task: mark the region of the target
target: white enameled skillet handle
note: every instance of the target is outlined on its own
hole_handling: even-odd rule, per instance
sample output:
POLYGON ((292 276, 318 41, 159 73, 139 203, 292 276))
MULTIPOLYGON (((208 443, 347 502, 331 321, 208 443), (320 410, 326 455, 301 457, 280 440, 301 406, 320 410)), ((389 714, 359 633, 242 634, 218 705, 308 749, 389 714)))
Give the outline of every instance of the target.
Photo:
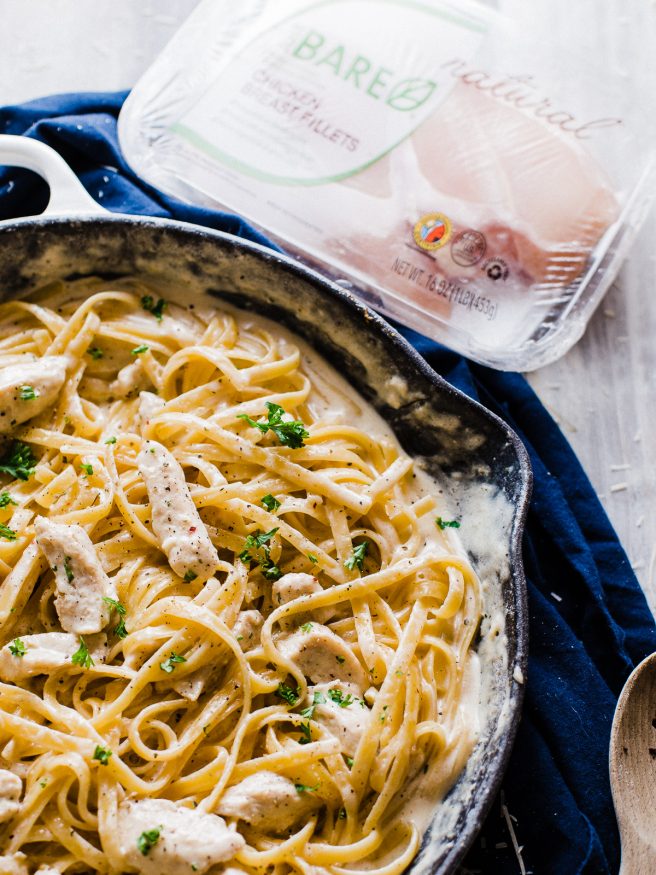
POLYGON ((20 167, 34 171, 46 180, 50 188, 50 197, 48 205, 42 215, 103 214, 107 212, 89 195, 74 173, 58 153, 44 143, 28 137, 8 135, 0 135, 0 165, 20 167))

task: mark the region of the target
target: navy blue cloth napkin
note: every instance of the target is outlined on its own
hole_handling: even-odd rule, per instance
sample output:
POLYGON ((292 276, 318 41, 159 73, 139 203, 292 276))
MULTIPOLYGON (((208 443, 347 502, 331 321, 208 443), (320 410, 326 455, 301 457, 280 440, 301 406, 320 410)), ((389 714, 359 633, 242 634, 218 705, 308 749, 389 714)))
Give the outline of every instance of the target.
MULTIPOLYGON (((535 483, 524 543, 530 614, 530 654, 524 714, 500 798, 495 803, 482 832, 463 864, 463 874, 504 875, 521 871, 502 806, 509 812, 526 870, 537 875, 569 875, 616 872, 619 864, 619 841, 610 792, 607 762, 610 725, 618 694, 633 666, 656 647, 656 628, 634 574, 601 505, 569 445, 523 377, 513 373, 500 373, 473 363, 411 331, 401 330, 438 373, 505 419, 526 443, 533 465, 535 483)), ((135 176, 120 153, 115 123, 126 93, 60 95, 0 109, 0 133, 28 135, 52 145, 74 169, 91 195, 109 210, 168 217, 217 228, 263 243, 267 241, 238 216, 194 207, 162 194, 135 176)), ((0 219, 41 212, 47 202, 47 188, 35 174, 6 167, 0 174, 0 219)))

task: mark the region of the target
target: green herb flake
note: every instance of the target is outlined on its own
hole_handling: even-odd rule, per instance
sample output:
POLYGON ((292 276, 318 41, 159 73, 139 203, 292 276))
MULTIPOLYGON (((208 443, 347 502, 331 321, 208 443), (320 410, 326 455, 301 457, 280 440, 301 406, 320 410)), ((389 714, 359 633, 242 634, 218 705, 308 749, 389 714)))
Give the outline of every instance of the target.
POLYGON ((39 785, 43 790, 47 786, 47 782, 48 783, 46 779, 43 779, 39 781, 39 785))
POLYGON ((171 654, 164 662, 160 663, 160 668, 165 672, 171 674, 174 670, 176 664, 185 663, 187 659, 183 657, 172 652, 171 654))
POLYGON ((460 528, 460 522, 456 520, 445 520, 438 516, 435 521, 440 530, 443 530, 447 528, 460 528))
POLYGON ((26 481, 34 472, 36 461, 31 449, 28 445, 20 441, 14 441, 7 453, 0 460, 0 471, 9 474, 15 478, 26 481))
POLYGON ((338 655, 336 655, 336 659, 338 663, 343 664, 345 663, 345 657, 338 655))
POLYGON ((287 414, 281 406, 267 401, 265 405, 268 411, 267 420, 259 422, 244 414, 238 415, 237 418, 245 421, 251 426, 259 429, 265 435, 271 429, 281 444, 294 449, 304 447, 304 439, 310 436, 301 421, 295 420, 285 421, 282 417, 287 414))
POLYGON ((87 669, 91 667, 95 664, 90 654, 84 638, 79 635, 79 649, 71 656, 71 662, 75 665, 77 665, 87 669))
POLYGON ((116 443, 118 439, 114 436, 111 437, 104 441, 106 445, 111 445, 116 443))
POLYGON ((292 708, 297 702, 299 697, 298 692, 294 690, 285 683, 280 683, 275 693, 280 698, 287 702, 292 708))
POLYGON ((345 567, 350 570, 354 570, 356 567, 361 571, 363 568, 365 556, 367 555, 369 542, 364 540, 361 544, 354 548, 352 554, 344 563, 345 567))
POLYGON ((354 700, 350 693, 345 695, 340 689, 329 689, 328 694, 329 698, 335 703, 339 705, 340 707, 345 708, 352 704, 354 700))
POLYGON ((273 495, 267 494, 260 499, 261 503, 269 512, 274 513, 281 506, 281 502, 276 499, 273 495))
POLYGON ((103 601, 116 611, 119 616, 119 621, 113 630, 115 635, 120 639, 124 639, 128 634, 127 627, 126 629, 124 618, 126 614, 126 608, 121 602, 109 597, 103 597, 103 601))
POLYGON ((39 397, 39 393, 30 385, 22 385, 19 391, 21 400, 26 401, 34 400, 39 397))
POLYGON ((131 355, 137 356, 145 353, 149 350, 149 346, 145 344, 142 344, 131 350, 131 355))
POLYGON ((306 622, 308 623, 304 623, 301 627, 301 630, 306 633, 310 632, 313 624, 310 622, 306 622))
POLYGON ((108 765, 109 758, 112 756, 112 751, 108 749, 101 746, 97 745, 94 752, 92 759, 99 761, 101 765, 106 766, 108 765))
POLYGON ((312 740, 311 729, 309 719, 300 725, 301 737, 299 740, 299 744, 309 744, 312 740))
POLYGON ((14 541, 18 538, 16 532, 4 523, 0 523, 0 536, 6 540, 10 541, 14 541))
POLYGON ((295 783, 295 787, 296 791, 300 794, 307 792, 316 792, 319 788, 319 784, 313 787, 311 786, 305 785, 301 783, 295 783))
POLYGON ((314 554, 310 553, 308 555, 307 553, 307 558, 314 564, 318 563, 318 559, 314 554))
POLYGON ((87 476, 89 476, 93 475, 94 471, 93 467, 91 464, 81 463, 80 468, 84 471, 87 476))
POLYGON ((9 492, 3 491, 0 495, 0 508, 6 508, 9 504, 16 506, 18 505, 18 502, 13 499, 9 492))
POLYGON ((136 842, 138 850, 140 851, 142 855, 147 856, 152 848, 155 846, 160 838, 162 827, 148 830, 141 833, 136 842))
POLYGON ((301 711, 301 716, 309 720, 313 719, 315 710, 317 705, 326 703, 326 699, 321 691, 315 691, 313 697, 312 704, 301 711))
POLYGON ((195 580, 198 576, 196 572, 190 569, 185 572, 183 579, 185 583, 189 583, 195 580))
POLYGON ((348 767, 351 768, 353 767, 354 760, 353 758, 349 756, 345 756, 345 760, 348 767))
POLYGON ((104 354, 103 350, 96 346, 87 348, 87 352, 94 360, 98 360, 104 358, 104 354))
POLYGON ((250 563, 254 561, 258 563, 264 577, 269 580, 274 581, 279 579, 282 575, 280 568, 275 564, 271 558, 268 544, 273 537, 277 532, 279 528, 275 528, 268 532, 262 533, 258 530, 245 538, 244 547, 239 556, 241 561, 250 566, 250 563))
POLYGON ((342 820, 347 818, 346 817, 346 809, 342 806, 339 810, 338 815, 338 819, 342 820))
POLYGON ((15 657, 23 657, 27 651, 27 649, 24 643, 20 638, 15 638, 9 645, 9 649, 11 654, 15 657))
POLYGON ((70 556, 66 556, 63 563, 66 576, 69 583, 73 581, 75 576, 73 572, 70 564, 71 558, 70 556))
POLYGON ((149 295, 141 297, 141 307, 148 312, 150 312, 160 323, 163 318, 163 312, 168 303, 160 297, 156 303, 155 302, 153 296, 149 295))

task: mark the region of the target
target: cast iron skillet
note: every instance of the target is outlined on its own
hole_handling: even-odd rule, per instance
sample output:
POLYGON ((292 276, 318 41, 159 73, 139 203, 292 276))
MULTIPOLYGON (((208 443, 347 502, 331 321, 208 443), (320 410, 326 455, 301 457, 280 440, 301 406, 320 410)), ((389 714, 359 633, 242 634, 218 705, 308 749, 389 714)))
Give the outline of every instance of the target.
POLYGON ((48 210, 42 216, 0 223, 0 286, 5 294, 21 293, 54 279, 95 274, 110 278, 129 273, 154 278, 183 289, 206 291, 243 309, 256 311, 292 329, 321 353, 386 419, 409 454, 418 457, 438 482, 453 511, 462 517, 461 537, 484 583, 486 617, 481 627, 482 697, 487 701, 482 713, 480 739, 463 772, 443 804, 437 806, 419 852, 409 870, 415 875, 453 873, 474 839, 501 784, 520 716, 527 659, 527 609, 520 544, 532 482, 527 452, 518 438, 500 419, 441 379, 392 327, 339 286, 289 258, 230 235, 174 221, 107 214, 92 200, 57 153, 35 140, 3 135, 0 139, 0 164, 28 167, 44 176, 52 188, 48 210))

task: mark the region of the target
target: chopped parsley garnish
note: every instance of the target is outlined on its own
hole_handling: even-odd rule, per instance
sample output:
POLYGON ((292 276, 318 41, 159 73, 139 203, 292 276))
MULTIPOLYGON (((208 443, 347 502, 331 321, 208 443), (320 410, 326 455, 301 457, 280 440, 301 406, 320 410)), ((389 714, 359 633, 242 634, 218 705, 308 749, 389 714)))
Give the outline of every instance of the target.
POLYGON ((270 402, 265 402, 268 412, 267 420, 258 422, 244 414, 238 415, 237 419, 242 419, 253 427, 257 428, 264 434, 270 430, 274 432, 280 443, 294 449, 304 447, 304 438, 309 437, 309 434, 301 421, 294 420, 286 421, 282 418, 285 412, 281 406, 270 402))
POLYGON ((87 476, 89 476, 93 474, 93 466, 90 464, 81 463, 80 467, 84 471, 87 476))
POLYGON ((155 828, 142 832, 138 838, 136 843, 138 849, 142 855, 147 856, 152 848, 156 845, 160 837, 162 827, 158 828, 155 828))
POLYGON ((270 548, 268 544, 273 537, 277 532, 279 528, 275 528, 268 532, 262 534, 258 529, 252 534, 247 536, 244 543, 244 547, 239 556, 240 560, 249 566, 252 561, 258 562, 263 575, 266 579, 274 581, 279 579, 282 575, 280 568, 272 561, 270 554, 270 548))
POLYGON ((341 664, 345 663, 345 657, 338 655, 336 655, 336 660, 341 664))
POLYGON ((281 502, 276 499, 273 495, 267 494, 261 498, 261 503, 269 512, 273 513, 281 506, 281 502))
POLYGON ((311 742, 312 738, 310 724, 309 719, 301 724, 300 729, 302 736, 299 740, 299 744, 307 744, 311 742))
POLYGON ((315 709, 318 704, 324 704, 326 701, 325 697, 321 691, 315 691, 313 696, 313 700, 311 705, 304 709, 300 712, 302 716, 308 720, 313 718, 315 709))
POLYGON ((106 445, 111 445, 116 443, 118 439, 114 436, 111 437, 104 441, 106 445))
POLYGON ((163 318, 163 312, 168 303, 165 300, 161 298, 155 303, 154 298, 149 295, 141 297, 141 304, 142 308, 153 315, 157 320, 161 322, 163 318))
POLYGON ((171 654, 164 662, 160 663, 160 667, 164 672, 168 673, 172 673, 175 669, 175 665, 186 662, 185 658, 172 652, 171 654))
POLYGON ((69 583, 74 580, 74 574, 71 568, 70 564, 71 558, 70 556, 66 556, 63 563, 66 576, 69 583))
POLYGON ((104 358, 104 354, 103 350, 96 346, 88 348, 87 352, 94 360, 98 360, 104 358))
POLYGON ((344 695, 342 691, 338 689, 329 689, 328 694, 329 698, 335 703, 344 709, 354 702, 353 697, 349 694, 344 695))
POLYGON ((16 638, 9 646, 9 650, 14 657, 20 657, 24 656, 27 651, 24 643, 20 638, 16 638))
POLYGON ((435 521, 437 526, 442 530, 449 528, 460 528, 460 522, 456 520, 444 520, 440 517, 437 517, 435 521))
POLYGON ((39 397, 39 393, 32 386, 28 385, 24 385, 20 387, 20 399, 24 401, 33 400, 39 397))
POLYGON ((101 765, 107 766, 109 759, 112 755, 112 751, 108 749, 101 746, 97 745, 94 753, 92 758, 99 761, 101 765))
POLYGON ((123 639, 129 634, 126 628, 124 618, 126 614, 126 608, 121 602, 109 597, 103 597, 103 601, 115 610, 119 616, 119 621, 114 629, 114 633, 118 638, 123 639))
POLYGON ((17 537, 16 532, 4 523, 0 523, 0 537, 1 537, 9 541, 15 541, 17 537))
POLYGON ((77 665, 87 669, 91 667, 95 664, 91 656, 83 637, 81 635, 79 638, 80 645, 78 650, 72 655, 71 660, 74 665, 77 665))
POLYGON ((280 698, 287 702, 292 708, 297 702, 299 697, 298 692, 294 690, 285 683, 280 683, 275 693, 280 698))
POLYGON ((354 762, 353 758, 349 756, 345 756, 345 760, 348 767, 352 768, 354 762))
POLYGON ((345 819, 346 817, 346 809, 342 806, 339 810, 338 815, 338 819, 345 819))
POLYGON ((310 632, 312 628, 312 622, 308 622, 303 624, 302 623, 301 630, 306 633, 310 632))
POLYGON ((4 508, 11 504, 12 505, 16 505, 18 504, 7 491, 3 491, 0 495, 0 508, 4 508))
POLYGON ((197 573, 190 569, 184 574, 183 580, 188 583, 192 582, 198 577, 197 573))
POLYGON ((131 350, 131 355, 137 356, 143 354, 149 350, 149 346, 145 344, 142 344, 131 350))
POLYGON ((28 445, 20 441, 14 441, 8 452, 0 460, 0 471, 9 474, 17 479, 26 480, 34 473, 34 468, 36 461, 31 449, 28 445))
POLYGON ((43 779, 39 781, 39 786, 44 790, 47 785, 47 779, 43 779))
POLYGON ((345 567, 350 570, 352 570, 357 567, 361 571, 363 568, 365 556, 367 555, 369 542, 364 540, 361 544, 354 548, 352 554, 344 563, 345 567))
POLYGON ((313 554, 308 552, 307 557, 313 564, 319 563, 318 562, 318 558, 313 554))
POLYGON ((313 787, 311 786, 305 785, 301 783, 295 783, 295 788, 298 793, 301 794, 305 792, 316 792, 319 788, 319 784, 313 787))

